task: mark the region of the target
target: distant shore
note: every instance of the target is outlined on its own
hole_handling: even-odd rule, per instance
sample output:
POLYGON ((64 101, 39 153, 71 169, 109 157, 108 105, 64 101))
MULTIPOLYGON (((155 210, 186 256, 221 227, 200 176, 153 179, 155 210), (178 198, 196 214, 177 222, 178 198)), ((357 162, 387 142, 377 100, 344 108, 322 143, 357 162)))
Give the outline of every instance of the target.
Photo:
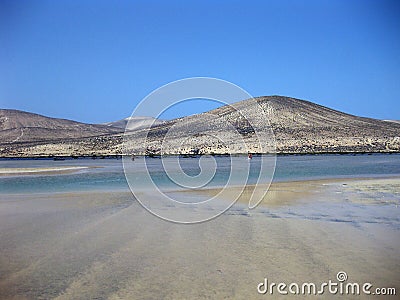
POLYGON ((279 154, 371 153, 400 153, 400 124, 376 119, 354 116, 304 100, 276 95, 252 98, 217 108, 207 112, 188 116, 163 122, 158 125, 130 131, 123 128, 113 128, 100 124, 94 125, 59 119, 55 119, 19 111, 7 110, 2 111, 6 121, 0 131, 0 157, 97 156, 112 156, 124 154, 143 155, 147 154, 158 155, 166 154, 175 155, 208 154, 222 155, 228 153, 246 153, 271 152, 279 154))
MULTIPOLYGON (((106 155, 35 155, 31 156, 27 155, 15 156, 0 156, 0 160, 9 159, 51 159, 55 160, 64 159, 122 159, 123 155, 117 154, 110 154, 106 155)), ((251 153, 255 156, 273 154, 279 156, 291 156, 324 155, 359 155, 400 154, 400 151, 374 151, 370 152, 368 151, 364 152, 351 151, 347 152, 289 152, 267 153, 263 154, 259 153, 251 153)), ((186 158, 190 158, 198 156, 202 156, 207 155, 219 157, 234 156, 247 156, 249 153, 243 153, 223 154, 219 153, 199 154, 194 155, 184 153, 186 154, 174 154, 152 155, 134 155, 137 157, 141 157, 145 156, 151 158, 158 158, 162 156, 170 157, 177 156, 182 156, 186 158)), ((131 157, 128 154, 127 157, 131 157)))

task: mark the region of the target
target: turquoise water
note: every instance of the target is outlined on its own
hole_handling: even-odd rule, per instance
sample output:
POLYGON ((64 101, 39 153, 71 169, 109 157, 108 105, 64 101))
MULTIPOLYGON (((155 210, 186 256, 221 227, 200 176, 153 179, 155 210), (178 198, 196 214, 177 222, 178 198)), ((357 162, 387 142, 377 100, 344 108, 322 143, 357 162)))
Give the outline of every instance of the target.
MULTIPOLYGON (((54 175, 41 175, 7 176, 0 177, 0 193, 36 193, 96 190, 129 190, 123 171, 122 160, 118 159, 67 159, 63 161, 23 159, 18 160, 14 159, 10 160, 2 159, 0 163, 0 168, 28 168, 74 166, 100 167, 82 170, 72 174, 54 175)), ((348 177, 375 177, 400 175, 400 154, 378 154, 368 155, 315 155, 293 156, 278 156, 274 177, 274 181, 286 181, 316 179, 348 177)), ((216 185, 223 184, 229 176, 230 168, 230 157, 215 157, 217 164, 217 170, 211 184, 216 185)), ((162 168, 161 160, 156 158, 148 158, 146 161, 153 177, 159 184, 171 184, 162 168)), ((180 161, 186 173, 193 176, 199 174, 198 159, 194 158, 182 158, 180 161)), ((260 158, 255 156, 250 162, 251 166, 250 170, 249 183, 256 183, 260 158)), ((140 176, 140 169, 137 176, 140 176)), ((243 161, 248 164, 247 160, 243 161)))

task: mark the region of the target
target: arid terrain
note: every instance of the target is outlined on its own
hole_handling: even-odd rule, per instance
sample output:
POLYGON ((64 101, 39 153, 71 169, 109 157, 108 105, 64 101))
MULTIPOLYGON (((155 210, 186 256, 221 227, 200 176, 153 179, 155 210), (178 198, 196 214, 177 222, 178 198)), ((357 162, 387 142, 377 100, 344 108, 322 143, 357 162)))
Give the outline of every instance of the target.
POLYGON ((0 109, 0 138, 1 144, 9 144, 31 142, 39 143, 50 140, 57 140, 73 138, 79 138, 91 136, 96 136, 116 133, 122 131, 116 127, 97 124, 87 124, 64 119, 51 118, 36 114, 16 110, 6 109, 0 109))
MULTIPOLYGON (((124 144, 124 135, 121 128, 103 125, 91 125, 65 120, 53 119, 17 111, 1 110, 0 139, 0 157, 62 156, 79 156, 137 154, 183 154, 188 153, 213 154, 258 152, 296 153, 400 152, 400 123, 355 116, 344 113, 307 101, 281 96, 267 96, 242 101, 228 106, 224 106, 204 113, 154 124, 150 131, 141 127, 126 134, 129 142, 124 144), (261 143, 265 143, 265 148, 260 147, 256 133, 263 133, 261 143), (264 113, 259 115, 261 106, 264 113)), ((144 126, 150 126, 148 121, 144 126)))

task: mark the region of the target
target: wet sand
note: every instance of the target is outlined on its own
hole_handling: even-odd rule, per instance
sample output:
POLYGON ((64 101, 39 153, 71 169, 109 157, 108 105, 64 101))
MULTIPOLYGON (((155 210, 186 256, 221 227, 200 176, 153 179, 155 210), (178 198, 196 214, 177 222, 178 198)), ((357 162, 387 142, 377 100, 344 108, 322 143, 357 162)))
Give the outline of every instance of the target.
POLYGON ((77 166, 61 166, 57 167, 53 167, 31 168, 0 168, 0 176, 11 176, 32 175, 55 175, 68 174, 76 172, 90 168, 95 168, 97 167, 77 166))
MULTIPOLYGON (((273 296, 257 294, 257 286, 265 277, 274 282, 322 282, 335 279, 338 271, 346 271, 351 282, 370 282, 375 286, 400 288, 400 259, 399 178, 361 180, 334 180, 276 183, 271 188, 272 192, 257 209, 249 210, 244 199, 221 216, 208 222, 192 225, 173 224, 154 217, 139 205, 127 191, 16 195, 0 195, 0 299, 242 299, 263 299, 273 296)), ((351 299, 350 296, 324 294, 329 299, 351 299)), ((354 300, 374 297, 353 296, 354 300)))

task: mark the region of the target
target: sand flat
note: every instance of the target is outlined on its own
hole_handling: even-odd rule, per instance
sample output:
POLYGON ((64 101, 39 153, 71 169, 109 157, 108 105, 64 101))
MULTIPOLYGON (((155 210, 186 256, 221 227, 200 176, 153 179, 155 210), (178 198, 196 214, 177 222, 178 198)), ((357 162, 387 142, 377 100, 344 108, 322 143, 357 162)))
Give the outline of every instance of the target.
POLYGON ((79 171, 90 168, 94 168, 93 167, 83 166, 60 166, 56 167, 48 167, 26 168, 0 168, 0 176, 6 176, 27 175, 57 175, 76 172, 79 171))
MULTIPOLYGON (((369 177, 361 178, 343 178, 291 181, 273 182, 269 185, 264 184, 260 184, 261 189, 264 196, 259 204, 262 206, 281 206, 299 204, 303 204, 307 202, 314 201, 321 196, 326 198, 343 192, 352 193, 351 200, 356 202, 361 194, 372 199, 380 199, 383 193, 387 194, 387 200, 400 197, 400 177, 392 176, 378 178, 369 177)), ((254 185, 249 185, 244 188, 240 187, 231 187, 221 194, 223 188, 217 187, 175 191, 174 194, 197 194, 202 196, 215 197, 220 197, 226 201, 236 197, 238 203, 248 204, 250 195, 254 192, 254 185)))
MULTIPOLYGON (((349 180, 300 183, 283 183, 275 186, 274 204, 264 204, 250 211, 240 202, 221 216, 211 221, 194 225, 180 225, 161 220, 148 213, 133 198, 129 192, 73 192, 56 194, 0 195, 0 299, 7 299, 188 299, 264 299, 271 296, 257 294, 257 286, 265 277, 274 282, 320 282, 335 278, 338 271, 346 271, 351 282, 371 282, 376 286, 399 287, 400 258, 398 251, 400 246, 399 219, 394 202, 400 198, 393 190, 391 203, 380 203, 360 200, 370 197, 380 199, 380 187, 389 191, 399 184, 399 179, 373 179, 367 180, 349 180), (294 193, 300 185, 310 190, 302 197, 291 200, 287 190, 294 193), (278 205, 281 189, 285 195, 283 205, 278 205), (371 191, 372 185, 381 186, 371 191)), ((332 299, 348 299, 352 297, 326 295, 332 299)))

